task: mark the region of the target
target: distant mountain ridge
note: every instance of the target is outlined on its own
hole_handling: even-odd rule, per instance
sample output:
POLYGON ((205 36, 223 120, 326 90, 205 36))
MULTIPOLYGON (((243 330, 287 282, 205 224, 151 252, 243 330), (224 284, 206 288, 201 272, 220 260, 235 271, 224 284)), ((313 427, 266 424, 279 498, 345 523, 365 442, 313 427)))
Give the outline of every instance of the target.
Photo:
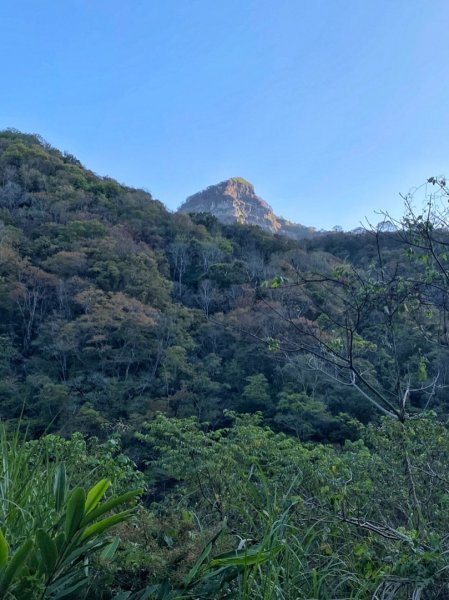
POLYGON ((317 234, 315 228, 293 223, 275 214, 271 206, 255 193, 254 185, 240 177, 234 177, 210 186, 204 190, 188 197, 177 211, 181 213, 198 213, 205 212, 214 215, 221 223, 228 224, 238 223, 259 226, 264 230, 274 234, 280 234, 295 239, 307 238, 317 234))

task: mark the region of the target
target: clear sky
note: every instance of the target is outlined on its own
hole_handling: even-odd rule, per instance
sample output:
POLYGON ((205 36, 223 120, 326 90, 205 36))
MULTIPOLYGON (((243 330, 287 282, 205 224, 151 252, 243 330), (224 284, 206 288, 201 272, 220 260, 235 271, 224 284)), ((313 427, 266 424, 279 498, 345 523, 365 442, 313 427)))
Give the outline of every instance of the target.
POLYGON ((190 194, 231 176, 241 176, 253 182, 257 192, 273 206, 276 213, 303 224, 329 228, 337 224, 351 229, 378 208, 400 212, 399 192, 405 192, 431 175, 449 173, 449 0, 59 0, 0 0, 1 83, 0 98, 0 128, 11 127, 40 134, 53 145, 76 155, 87 167, 129 185, 146 188, 173 210, 190 194))

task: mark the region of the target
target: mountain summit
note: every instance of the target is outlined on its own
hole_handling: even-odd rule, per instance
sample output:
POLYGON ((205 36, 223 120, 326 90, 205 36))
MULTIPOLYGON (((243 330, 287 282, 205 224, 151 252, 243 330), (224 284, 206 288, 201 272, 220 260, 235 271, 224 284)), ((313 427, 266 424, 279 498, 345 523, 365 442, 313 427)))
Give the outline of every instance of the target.
POLYGON ((281 226, 268 203, 256 195, 253 185, 241 177, 235 177, 211 186, 189 197, 179 209, 181 213, 204 212, 212 213, 222 223, 231 224, 236 222, 244 224, 256 225, 273 233, 279 232, 281 226))
POLYGON ((183 213, 195 213, 204 212, 211 213, 221 222, 227 224, 239 223, 258 226, 268 232, 281 234, 297 239, 312 236, 315 229, 292 223, 280 217, 276 216, 271 206, 256 194, 253 185, 241 177, 234 177, 208 187, 204 190, 188 197, 177 211, 183 213))

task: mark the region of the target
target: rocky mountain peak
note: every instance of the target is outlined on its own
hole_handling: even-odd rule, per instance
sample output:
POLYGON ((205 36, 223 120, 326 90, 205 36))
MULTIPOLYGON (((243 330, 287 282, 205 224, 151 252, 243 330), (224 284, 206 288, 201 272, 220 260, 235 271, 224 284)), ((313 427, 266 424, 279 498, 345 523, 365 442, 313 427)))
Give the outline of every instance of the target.
POLYGON ((211 213, 221 222, 227 224, 239 223, 258 226, 271 233, 279 233, 295 239, 307 238, 316 234, 316 230, 299 224, 289 222, 281 217, 276 216, 272 208, 267 202, 257 195, 253 185, 242 177, 233 177, 215 185, 211 185, 204 190, 188 197, 177 211, 183 213, 195 213, 204 212, 211 213))
POLYGON ((252 184, 241 177, 234 177, 207 188, 189 197, 178 210, 183 213, 196 212, 209 212, 215 216, 223 223, 229 224, 237 222, 244 224, 255 225, 273 233, 279 232, 281 226, 269 204, 257 195, 252 184))

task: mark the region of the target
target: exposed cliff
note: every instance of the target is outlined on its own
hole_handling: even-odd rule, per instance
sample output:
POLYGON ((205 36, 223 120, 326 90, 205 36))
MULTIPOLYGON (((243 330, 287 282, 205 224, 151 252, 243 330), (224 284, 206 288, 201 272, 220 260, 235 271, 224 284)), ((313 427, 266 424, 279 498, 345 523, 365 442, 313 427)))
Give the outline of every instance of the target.
POLYGON ((282 234, 294 238, 300 238, 309 237, 315 233, 314 229, 290 222, 275 215, 270 205, 256 194, 253 185, 241 177, 235 177, 211 186, 187 198, 178 211, 182 213, 192 213, 207 212, 213 214, 221 223, 231 224, 236 222, 249 225, 256 225, 269 232, 282 234))

